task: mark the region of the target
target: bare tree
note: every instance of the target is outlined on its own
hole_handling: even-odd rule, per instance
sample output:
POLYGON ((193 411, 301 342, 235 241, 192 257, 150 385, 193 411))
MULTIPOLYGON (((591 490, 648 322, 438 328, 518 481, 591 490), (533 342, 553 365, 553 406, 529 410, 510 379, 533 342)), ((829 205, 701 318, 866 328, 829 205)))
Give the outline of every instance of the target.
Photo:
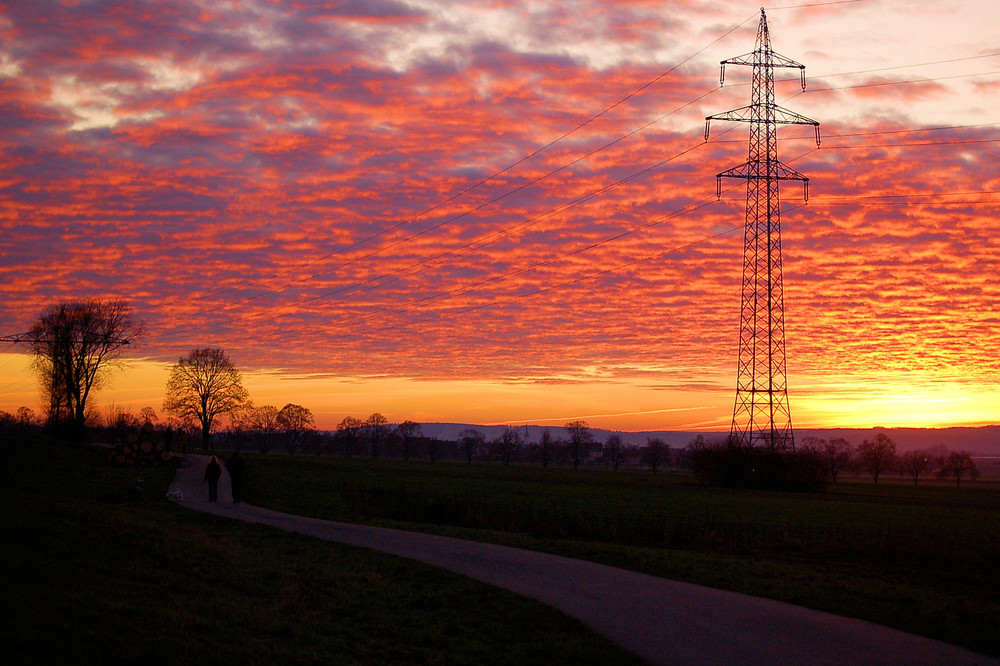
POLYGON ((320 456, 324 453, 333 451, 333 436, 328 432, 313 429, 303 433, 301 442, 303 450, 311 452, 316 456, 320 456))
POLYGON ((358 418, 347 416, 338 424, 336 438, 346 456, 351 457, 358 442, 364 423, 358 418))
POLYGON ((443 445, 436 435, 425 439, 427 457, 431 462, 435 462, 440 459, 443 453, 443 445))
POLYGON ((38 425, 39 421, 34 412, 30 407, 24 406, 20 406, 16 411, 14 415, 17 425, 23 428, 38 425))
POLYGON ((48 307, 40 316, 29 332, 34 357, 33 366, 41 380, 43 391, 49 403, 49 420, 53 423, 69 421, 74 437, 82 438, 86 430, 87 418, 87 401, 92 391, 100 389, 105 383, 111 368, 121 365, 124 348, 144 333, 144 325, 131 315, 129 305, 123 300, 89 300, 64 303, 48 307))
POLYGON ((232 414, 234 422, 247 432, 252 441, 256 444, 258 451, 263 454, 269 453, 274 444, 279 426, 278 421, 279 411, 274 405, 267 405, 255 406, 252 401, 248 401, 234 410, 232 414))
POLYGON ((971 480, 978 479, 980 474, 978 468, 972 458, 970 452, 966 451, 955 451, 950 453, 941 460, 938 474, 940 478, 950 476, 954 476, 956 482, 956 486, 960 486, 961 481, 964 476, 968 475, 971 480))
POLYGON ((422 429, 420 424, 411 420, 407 420, 396 427, 396 433, 400 440, 403 456, 405 460, 409 460, 419 439, 422 437, 422 429))
POLYGON ((373 459, 381 456, 390 432, 387 418, 381 414, 376 412, 370 415, 364 424, 364 429, 365 437, 370 447, 370 454, 373 459))
POLYGON ((459 436, 459 445, 461 449, 465 454, 467 463, 471 463, 473 458, 485 443, 485 435, 480 431, 473 429, 466 429, 461 432, 459 436))
POLYGON ((612 465, 614 471, 618 471, 619 468, 624 459, 624 449, 620 435, 613 434, 608 436, 604 446, 604 454, 608 459, 612 465))
POLYGON ((865 440, 858 447, 857 451, 861 464, 877 485, 880 475, 890 469, 895 462, 896 444, 884 433, 878 432, 872 440, 865 440))
POLYGON ((155 425, 158 421, 158 416, 154 408, 146 406, 141 408, 139 414, 141 420, 145 423, 147 422, 155 425))
POLYGON ((807 436, 802 439, 802 444, 799 448, 799 452, 809 452, 818 458, 826 468, 832 481, 836 483, 839 475, 847 466, 850 462, 853 450, 849 442, 842 438, 834 438, 828 440, 813 436, 807 436))
POLYGON ((123 432, 130 429, 137 429, 141 424, 138 418, 130 409, 111 404, 105 411, 104 420, 105 427, 119 432, 123 432))
POLYGON ((225 352, 218 348, 199 348, 179 360, 172 369, 167 384, 163 410, 183 420, 188 418, 197 420, 201 425, 203 447, 208 448, 211 443, 211 433, 214 422, 218 416, 230 413, 248 399, 248 394, 242 385, 241 375, 225 352))
POLYGON ((523 441, 519 431, 515 428, 510 426, 506 426, 500 436, 498 442, 498 451, 501 462, 505 465, 509 465, 513 457, 521 446, 523 441))
POLYGON ((291 456, 296 452, 302 435, 306 432, 314 429, 315 425, 313 414, 308 408, 288 402, 278 413, 276 419, 277 426, 285 432, 285 448, 291 456))
POLYGON ((912 478, 914 485, 918 485, 919 477, 929 471, 933 463, 933 459, 928 452, 920 450, 909 451, 899 456, 899 467, 901 472, 912 478))
POLYGON ((826 465, 833 483, 837 482, 839 474, 847 468, 851 461, 853 453, 853 447, 845 438, 831 438, 823 447, 821 454, 823 460, 826 465))
POLYGON ((565 424, 564 428, 567 430, 570 438, 570 451, 573 462, 574 469, 578 468, 585 447, 593 441, 593 436, 586 421, 576 420, 565 424))
POLYGON ((644 462, 649 466, 651 471, 655 473, 661 465, 669 464, 670 452, 663 440, 657 437, 647 438, 647 444, 643 454, 644 462))
POLYGON ((544 469, 549 465, 553 457, 554 447, 552 436, 547 427, 541 431, 538 447, 538 452, 541 463, 544 469))

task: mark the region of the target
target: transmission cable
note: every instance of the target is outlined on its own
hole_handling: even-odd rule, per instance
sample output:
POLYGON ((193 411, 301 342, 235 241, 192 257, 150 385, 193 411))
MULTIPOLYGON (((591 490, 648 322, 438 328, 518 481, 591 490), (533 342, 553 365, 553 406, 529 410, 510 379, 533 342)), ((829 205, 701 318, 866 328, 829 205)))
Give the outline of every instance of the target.
MULTIPOLYGON (((575 127, 500 170, 486 177, 430 207, 406 219, 396 223, 376 233, 359 240, 344 248, 340 248, 325 255, 264 278, 259 278, 243 283, 247 285, 273 279, 344 253, 411 223, 495 179, 536 156, 582 129, 638 95, 705 51, 757 16, 752 15, 673 66, 640 86, 603 110, 580 123, 575 127)), ((227 288, 194 297, 193 300, 200 300, 232 291, 238 287, 227 288)), ((636 133, 634 131, 621 138, 626 138, 636 133)))

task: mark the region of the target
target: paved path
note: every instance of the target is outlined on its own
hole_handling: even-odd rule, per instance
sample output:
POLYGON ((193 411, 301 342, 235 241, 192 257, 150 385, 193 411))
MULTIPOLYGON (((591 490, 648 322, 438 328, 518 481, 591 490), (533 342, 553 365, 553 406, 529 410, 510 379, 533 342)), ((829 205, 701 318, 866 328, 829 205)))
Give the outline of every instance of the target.
POLYGON ((653 664, 853 664, 976 664, 1000 666, 1000 662, 950 645, 859 620, 846 618, 783 603, 664 579, 589 562, 508 547, 412 532, 310 519, 231 501, 228 473, 220 481, 218 503, 207 503, 207 484, 201 480, 208 457, 188 455, 170 489, 183 491, 182 506, 236 519, 270 525, 332 541, 367 548, 431 564, 537 599, 578 619, 601 634, 653 664))

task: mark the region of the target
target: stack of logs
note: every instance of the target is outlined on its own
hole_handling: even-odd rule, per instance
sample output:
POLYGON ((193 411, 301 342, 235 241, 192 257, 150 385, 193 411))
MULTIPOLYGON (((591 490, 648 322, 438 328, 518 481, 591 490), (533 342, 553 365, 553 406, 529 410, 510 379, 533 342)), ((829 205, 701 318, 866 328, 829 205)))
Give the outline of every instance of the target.
POLYGON ((113 464, 128 467, 139 467, 154 466, 170 460, 171 455, 161 433, 154 428, 151 423, 146 422, 141 428, 129 430, 120 437, 120 441, 113 446, 110 453, 110 459, 113 464))

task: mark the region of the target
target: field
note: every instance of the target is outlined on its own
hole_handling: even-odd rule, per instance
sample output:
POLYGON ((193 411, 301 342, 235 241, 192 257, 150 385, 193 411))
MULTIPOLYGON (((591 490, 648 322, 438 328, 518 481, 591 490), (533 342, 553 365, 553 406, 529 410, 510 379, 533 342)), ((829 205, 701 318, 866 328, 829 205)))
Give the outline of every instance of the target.
POLYGON ((400 527, 507 544, 589 559, 649 573, 782 600, 884 624, 1000 656, 1000 497, 1000 487, 990 482, 956 487, 939 483, 922 484, 849 482, 833 486, 828 492, 809 495, 701 488, 687 473, 658 474, 453 463, 276 456, 252 457, 246 482, 247 501, 271 508, 324 518, 400 527))
MULTIPOLYGON (((540 604, 431 567, 259 526, 245 525, 180 508, 164 498, 174 467, 142 471, 144 490, 135 496, 136 472, 108 466, 106 452, 35 441, 1 439, 0 496, 3 500, 0 591, 6 612, 0 631, 5 664, 91 663, 194 664, 268 663, 392 664, 637 663, 635 659, 563 615, 540 604)), ((257 458, 254 471, 262 474, 267 465, 257 458)))

